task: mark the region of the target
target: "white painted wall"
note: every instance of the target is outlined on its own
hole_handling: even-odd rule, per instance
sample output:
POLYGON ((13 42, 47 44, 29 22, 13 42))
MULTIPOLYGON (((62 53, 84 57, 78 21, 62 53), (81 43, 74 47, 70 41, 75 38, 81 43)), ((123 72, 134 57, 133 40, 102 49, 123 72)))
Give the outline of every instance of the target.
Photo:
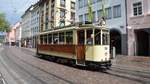
POLYGON ((22 28, 22 38, 32 37, 31 36, 31 25, 30 27, 31 23, 31 12, 30 11, 26 13, 22 18, 22 26, 21 24, 22 28))
MULTIPOLYGON (((122 34, 126 34, 126 20, 125 5, 125 0, 105 0, 104 4, 105 6, 105 8, 112 7, 116 5, 119 5, 120 3, 121 7, 121 17, 119 18, 114 18, 107 20, 107 26, 110 28, 116 29, 120 31, 121 31, 122 34), (120 26, 123 26, 123 28, 120 28, 120 26)), ((79 15, 83 15, 83 18, 84 20, 85 16, 84 14, 88 13, 87 5, 85 8, 85 6, 79 9, 78 4, 78 0, 76 0, 76 22, 79 22, 79 15)), ((96 3, 92 5, 93 9, 93 11, 97 12, 96 13, 96 20, 98 20, 97 13, 98 10, 102 9, 101 6, 101 2, 97 3, 96 3)), ((111 8, 112 10, 114 9, 112 8, 111 8)))
POLYGON ((34 8, 31 12, 31 36, 34 36, 38 34, 39 32, 39 7, 34 8))

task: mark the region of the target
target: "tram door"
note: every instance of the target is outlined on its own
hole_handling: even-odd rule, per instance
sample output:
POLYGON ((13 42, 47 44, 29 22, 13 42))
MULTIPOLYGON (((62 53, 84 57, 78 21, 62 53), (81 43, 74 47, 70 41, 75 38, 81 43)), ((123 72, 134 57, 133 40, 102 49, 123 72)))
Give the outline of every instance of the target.
POLYGON ((85 63, 85 48, 84 43, 85 39, 84 30, 79 31, 77 33, 78 43, 76 47, 77 63, 77 64, 84 65, 85 63))

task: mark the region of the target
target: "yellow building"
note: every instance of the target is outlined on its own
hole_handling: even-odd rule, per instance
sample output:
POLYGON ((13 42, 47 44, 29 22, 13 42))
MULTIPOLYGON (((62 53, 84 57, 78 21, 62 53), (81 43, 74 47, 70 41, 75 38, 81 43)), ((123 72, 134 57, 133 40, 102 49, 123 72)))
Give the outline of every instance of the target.
POLYGON ((61 27, 68 25, 69 25, 75 22, 75 0, 41 0, 39 1, 40 5, 39 3, 40 9, 40 30, 41 32, 49 30, 54 28, 61 27))

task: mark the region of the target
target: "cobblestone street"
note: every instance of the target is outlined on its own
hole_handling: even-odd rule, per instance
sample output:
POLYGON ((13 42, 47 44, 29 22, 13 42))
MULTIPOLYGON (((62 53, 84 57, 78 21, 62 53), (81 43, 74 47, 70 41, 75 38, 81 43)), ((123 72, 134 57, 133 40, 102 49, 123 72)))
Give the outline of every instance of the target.
MULTIPOLYGON (((143 57, 123 56, 118 56, 116 59, 112 60, 113 64, 111 70, 107 70, 106 72, 102 72, 100 68, 100 70, 93 70, 85 69, 77 67, 74 67, 58 63, 49 61, 47 60, 41 59, 35 56, 35 51, 34 49, 30 49, 13 47, 1 47, 0 50, 0 68, 1 66, 0 71, 3 75, 8 84, 103 84, 130 84, 149 84, 150 82, 150 67, 149 69, 150 63, 149 63, 150 58, 148 57, 143 57)), ((1 84, 1 80, 0 83, 1 84)))

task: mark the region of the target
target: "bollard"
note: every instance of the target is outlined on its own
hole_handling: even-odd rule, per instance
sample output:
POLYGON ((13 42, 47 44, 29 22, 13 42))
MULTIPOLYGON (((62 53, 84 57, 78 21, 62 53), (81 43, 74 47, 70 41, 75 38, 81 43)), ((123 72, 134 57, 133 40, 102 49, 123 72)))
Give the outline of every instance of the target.
POLYGON ((116 56, 116 49, 117 48, 113 47, 113 60, 116 56))

